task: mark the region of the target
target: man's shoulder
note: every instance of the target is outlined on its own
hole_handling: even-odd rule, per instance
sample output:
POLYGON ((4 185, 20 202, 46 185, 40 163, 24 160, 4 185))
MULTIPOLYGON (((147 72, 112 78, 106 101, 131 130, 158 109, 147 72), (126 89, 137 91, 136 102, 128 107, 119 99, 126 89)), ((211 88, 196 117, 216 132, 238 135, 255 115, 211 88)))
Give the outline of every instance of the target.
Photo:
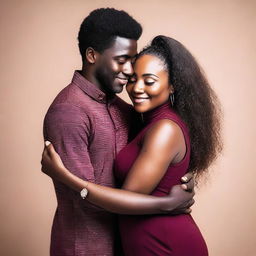
POLYGON ((87 98, 85 93, 82 92, 80 88, 71 83, 60 91, 55 98, 52 103, 50 107, 54 107, 55 105, 62 104, 78 105, 79 107, 79 102, 83 101, 87 98))
POLYGON ((83 101, 83 105, 84 104, 86 96, 81 94, 81 93, 77 87, 72 85, 73 84, 69 84, 69 85, 61 90, 55 98, 51 104, 45 116, 44 124, 46 121, 47 123, 52 122, 70 121, 71 122, 81 122, 83 118, 82 117, 86 118, 86 116, 81 105, 81 101, 83 101))
POLYGON ((80 111, 88 109, 88 105, 89 106, 93 104, 92 99, 77 86, 73 83, 70 83, 70 84, 61 90, 55 98, 51 104, 47 112, 55 110, 57 111, 60 107, 61 109, 66 108, 70 108, 77 109, 77 111, 80 111))

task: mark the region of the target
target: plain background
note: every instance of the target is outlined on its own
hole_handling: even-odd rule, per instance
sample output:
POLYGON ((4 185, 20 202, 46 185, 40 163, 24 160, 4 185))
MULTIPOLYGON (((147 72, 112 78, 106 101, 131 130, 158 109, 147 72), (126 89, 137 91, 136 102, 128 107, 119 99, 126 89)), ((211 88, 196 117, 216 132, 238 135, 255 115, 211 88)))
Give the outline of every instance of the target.
POLYGON ((91 10, 101 7, 113 7, 126 10, 144 26, 144 32, 139 43, 139 50, 157 34, 169 35, 181 41, 195 56, 205 71, 210 82, 217 93, 222 103, 224 115, 223 130, 225 147, 222 155, 212 169, 212 173, 197 192, 196 203, 193 209, 193 214, 207 242, 211 256, 254 256, 256 227, 255 223, 256 209, 254 196, 256 191, 255 186, 256 180, 254 175, 256 154, 255 149, 255 133, 256 127, 254 110, 256 105, 255 73, 256 63, 256 2, 244 0, 238 1, 219 0, 169 1, 160 0, 154 1, 117 1, 53 0, 49 1, 7 0, 1 1, 0 72, 0 112, 1 142, 0 146, 1 162, 0 196, 1 202, 0 254, 6 256, 43 256, 48 255, 51 224, 56 205, 56 201, 51 180, 40 172, 40 162, 43 145, 42 126, 44 115, 53 99, 60 90, 70 82, 74 70, 82 67, 76 40, 79 27, 83 19, 91 10))

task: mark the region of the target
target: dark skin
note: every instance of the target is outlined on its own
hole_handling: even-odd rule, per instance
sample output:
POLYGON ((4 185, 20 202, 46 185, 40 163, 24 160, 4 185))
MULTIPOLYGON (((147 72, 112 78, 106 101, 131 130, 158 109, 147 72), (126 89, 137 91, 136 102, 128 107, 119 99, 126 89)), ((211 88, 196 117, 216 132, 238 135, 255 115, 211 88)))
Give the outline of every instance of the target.
MULTIPOLYGON (((165 160, 164 164, 160 164, 161 161, 156 161, 154 166, 157 173, 161 173, 155 181, 142 190, 133 187, 136 183, 132 182, 136 180, 136 176, 125 182, 124 189, 115 189, 98 185, 81 179, 75 176, 68 170, 64 166, 59 156, 55 151, 53 145, 48 145, 44 150, 42 160, 42 171, 53 178, 59 180, 79 193, 84 187, 88 188, 89 193, 86 199, 92 203, 104 208, 109 211, 121 214, 146 214, 169 213, 173 214, 186 213, 191 212, 190 207, 194 202, 193 198, 194 194, 194 184, 193 175, 188 173, 181 180, 187 184, 173 186, 171 190, 169 196, 159 198, 148 195, 157 184, 164 172, 163 167, 173 159, 165 160), (160 171, 157 165, 161 165, 160 171)), ((133 73, 132 61, 137 53, 137 42, 134 40, 117 37, 112 46, 104 51, 103 53, 99 53, 92 48, 87 48, 83 69, 81 73, 85 78, 97 86, 101 90, 105 92, 108 97, 112 97, 116 93, 121 92, 128 79, 133 73)), ((137 174, 141 168, 145 169, 142 164, 137 164, 137 174)), ((144 166, 151 161, 145 156, 144 166)), ((171 125, 171 130, 175 130, 175 125, 171 125)), ((166 123, 163 128, 166 130, 166 123)), ((149 141, 148 145, 153 143, 149 141)), ((147 137, 153 138, 152 135, 147 137)), ((151 177, 156 177, 156 174, 151 177)))
POLYGON ((137 41, 120 37, 117 37, 112 46, 104 51, 103 53, 99 53, 89 46, 86 51, 86 60, 83 64, 82 72, 81 73, 84 77, 95 85, 101 90, 106 93, 106 95, 110 97, 118 93, 122 92, 123 88, 126 84, 129 78, 133 73, 132 61, 137 54, 137 41))
MULTIPOLYGON (((46 142, 42 157, 42 171, 50 177, 63 183, 75 191, 80 192, 83 188, 87 188, 89 192, 86 199, 90 202, 103 208, 111 212, 119 214, 139 215, 152 214, 160 214, 169 213, 170 214, 191 213, 190 207, 195 201, 190 198, 194 196, 194 191, 188 192, 181 188, 181 186, 175 186, 170 190, 169 196, 163 197, 156 197, 148 195, 136 193, 128 190, 111 188, 109 187, 98 185, 94 183, 83 180, 72 174, 64 165, 60 157, 54 149, 52 144, 48 145, 46 142)), ((185 184, 189 190, 191 184, 193 187, 193 183, 190 179, 190 183, 185 184)), ((184 177, 191 178, 193 181, 191 173, 184 177)))
MULTIPOLYGON (((154 124, 147 132, 143 138, 142 147, 138 156, 127 176, 123 186, 124 189, 145 194, 150 194, 156 187, 164 176, 169 165, 180 163, 186 154, 186 145, 182 130, 180 128, 175 122, 167 119, 163 119, 154 124)), ((165 69, 164 64, 159 58, 151 55, 144 55, 137 60, 134 67, 134 74, 127 86, 126 89, 134 105, 135 111, 142 113, 149 111, 167 102, 168 102, 170 93, 172 93, 173 89, 171 85, 169 85, 168 73, 165 69)))

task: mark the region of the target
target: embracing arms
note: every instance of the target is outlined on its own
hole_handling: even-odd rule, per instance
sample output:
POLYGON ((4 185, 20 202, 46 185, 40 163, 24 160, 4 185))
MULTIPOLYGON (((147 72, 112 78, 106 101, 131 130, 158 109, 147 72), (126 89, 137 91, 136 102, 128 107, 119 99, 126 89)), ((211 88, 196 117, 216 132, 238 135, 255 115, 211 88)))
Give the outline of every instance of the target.
MULTIPOLYGON (((58 180, 79 193, 83 188, 87 188, 89 192, 86 198, 90 202, 99 206, 107 210, 115 213, 132 215, 133 214, 146 214, 169 213, 177 214, 180 213, 186 213, 191 212, 189 208, 194 202, 193 198, 194 194, 193 190, 189 192, 185 191, 180 185, 174 186, 169 195, 165 197, 156 197, 137 193, 121 189, 110 188, 105 186, 98 185, 94 183, 80 179, 69 171, 63 164, 61 159, 54 149, 51 143, 50 145, 46 146, 43 153, 42 162, 42 171, 54 179, 58 180)), ((184 179, 191 181, 186 185, 189 189, 191 185, 193 188, 193 180, 191 174, 187 174, 184 179)), ((78 193, 77 196, 81 197, 78 193)))
MULTIPOLYGON (((193 203, 193 199, 194 194, 193 190, 194 186, 193 179, 191 174, 187 174, 184 181, 191 181, 185 185, 180 185, 174 186, 167 197, 155 197, 124 190, 109 188, 88 182, 93 180, 93 167, 91 166, 89 156, 86 147, 89 135, 89 129, 83 125, 87 120, 80 121, 82 116, 75 107, 65 106, 66 104, 58 106, 57 111, 51 111, 49 119, 55 122, 48 122, 46 139, 50 139, 58 149, 61 159, 54 149, 52 145, 45 147, 42 162, 42 170, 54 179, 56 179, 79 192, 84 188, 88 186, 89 194, 87 199, 92 203, 104 208, 109 211, 125 214, 147 214, 168 212, 174 214, 179 213, 190 212, 189 208, 193 203), (72 145, 72 141, 79 142, 82 146, 74 152, 72 145), (185 192, 186 186, 193 192, 185 192), (66 113, 60 117, 58 114, 59 112, 66 113), (65 136, 64 132, 68 134, 68 137, 65 136), (71 158, 68 162, 66 158, 71 158), (62 160, 66 166, 63 165, 62 160)), ((80 197, 78 192, 76 197, 80 197)), ((130 190, 127 186, 126 189, 130 190)))

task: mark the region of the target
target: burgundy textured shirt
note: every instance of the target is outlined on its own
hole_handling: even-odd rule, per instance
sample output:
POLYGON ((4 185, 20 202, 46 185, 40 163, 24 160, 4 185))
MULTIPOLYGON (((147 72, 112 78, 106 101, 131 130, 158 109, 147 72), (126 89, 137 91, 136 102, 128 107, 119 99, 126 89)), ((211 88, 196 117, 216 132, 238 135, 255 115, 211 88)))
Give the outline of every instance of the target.
MULTIPOLYGON (((116 154, 127 144, 129 123, 131 119, 132 107, 117 96, 110 101, 107 100, 106 95, 95 86, 88 81, 76 71, 73 78, 72 82, 58 94, 47 112, 44 122, 44 138, 52 142, 55 148, 60 155, 66 167, 76 175, 83 179, 99 184, 111 187, 115 186, 113 174, 113 164, 116 154)), ((85 200, 81 199, 79 193, 73 191, 61 183, 54 182, 55 189, 58 203, 52 227, 51 242, 50 252, 52 256, 56 256, 113 255, 113 249, 115 225, 115 216, 98 207, 91 204, 85 200)))

